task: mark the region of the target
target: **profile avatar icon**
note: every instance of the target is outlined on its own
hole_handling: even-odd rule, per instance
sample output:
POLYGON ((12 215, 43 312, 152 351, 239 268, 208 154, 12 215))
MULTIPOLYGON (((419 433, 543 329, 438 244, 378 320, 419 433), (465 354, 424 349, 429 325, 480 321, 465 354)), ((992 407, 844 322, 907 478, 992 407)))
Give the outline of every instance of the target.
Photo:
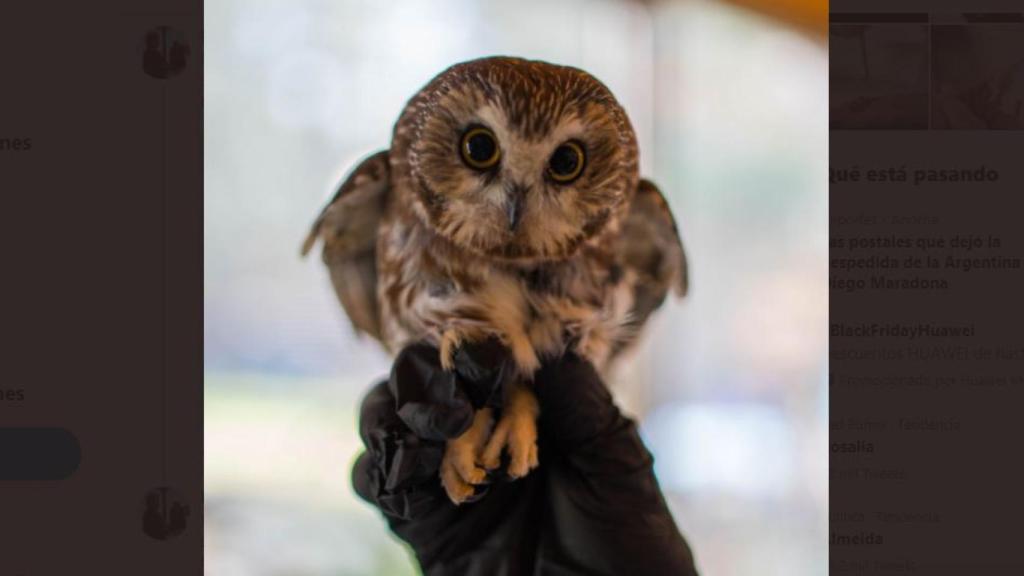
POLYGON ((145 37, 143 55, 143 69, 146 74, 157 79, 167 79, 181 74, 187 66, 191 51, 181 32, 166 26, 159 26, 146 33, 145 37))
POLYGON ((149 491, 145 498, 145 506, 142 518, 142 528, 144 533, 156 540, 169 540, 178 536, 184 532, 187 527, 187 519, 190 513, 190 508, 185 504, 181 497, 168 487, 162 486, 149 491))

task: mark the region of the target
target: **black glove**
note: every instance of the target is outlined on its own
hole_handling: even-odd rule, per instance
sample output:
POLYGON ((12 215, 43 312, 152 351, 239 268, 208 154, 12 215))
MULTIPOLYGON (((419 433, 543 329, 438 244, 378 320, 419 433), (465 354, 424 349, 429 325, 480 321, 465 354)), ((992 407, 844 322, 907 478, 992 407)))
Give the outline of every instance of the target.
POLYGON ((499 477, 479 491, 474 501, 457 507, 449 501, 439 482, 438 471, 447 438, 458 436, 470 426, 473 410, 488 404, 500 410, 501 389, 511 372, 508 352, 493 340, 459 350, 452 373, 440 369, 437 349, 421 345, 408 348, 397 357, 389 381, 378 384, 367 396, 361 409, 360 432, 367 449, 355 462, 352 481, 358 495, 382 510, 393 532, 411 546, 425 574, 458 576, 577 575, 684 576, 696 574, 690 550, 675 526, 652 471, 652 457, 641 442, 634 423, 620 413, 591 364, 571 354, 545 364, 535 376, 535 390, 541 406, 538 443, 541 466, 525 478, 512 482, 499 477))

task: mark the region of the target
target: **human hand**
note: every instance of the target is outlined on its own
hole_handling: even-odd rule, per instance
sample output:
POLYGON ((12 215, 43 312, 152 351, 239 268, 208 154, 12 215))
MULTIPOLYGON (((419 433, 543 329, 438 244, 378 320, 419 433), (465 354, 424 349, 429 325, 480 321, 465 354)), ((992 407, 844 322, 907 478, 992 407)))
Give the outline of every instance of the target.
POLYGON ((474 408, 489 405, 499 410, 500 388, 506 384, 508 356, 501 347, 491 343, 461 350, 453 372, 441 371, 434 348, 419 345, 403 352, 396 361, 389 381, 374 387, 362 405, 360 431, 367 448, 353 469, 353 483, 360 496, 380 508, 393 531, 411 546, 425 573, 446 575, 523 574, 696 574, 690 550, 675 525, 652 472, 652 455, 644 448, 632 420, 622 416, 591 364, 571 354, 545 364, 535 376, 535 389, 540 401, 540 470, 515 483, 497 476, 474 497, 474 502, 456 507, 447 499, 437 480, 445 440, 462 433, 470 424, 474 408))

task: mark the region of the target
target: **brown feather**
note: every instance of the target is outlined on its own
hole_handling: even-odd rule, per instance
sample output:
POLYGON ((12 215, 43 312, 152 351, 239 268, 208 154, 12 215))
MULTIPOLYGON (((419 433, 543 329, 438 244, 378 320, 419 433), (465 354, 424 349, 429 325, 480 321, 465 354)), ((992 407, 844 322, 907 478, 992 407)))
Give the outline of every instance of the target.
POLYGON ((668 293, 673 290, 679 298, 685 296, 688 290, 688 266, 685 253, 674 218, 668 205, 658 188, 648 180, 641 180, 617 243, 618 259, 623 268, 623 275, 631 287, 633 301, 628 320, 630 337, 621 339, 614 348, 612 356, 617 356, 634 342, 639 331, 652 313, 662 305, 668 293))
POLYGON ((382 339, 380 316, 377 293, 377 268, 376 243, 389 189, 388 151, 381 151, 365 159, 343 182, 331 200, 315 221, 303 245, 302 253, 305 257, 319 238, 323 241, 322 259, 329 269, 331 280, 338 298, 357 333, 365 333, 378 340, 382 339))

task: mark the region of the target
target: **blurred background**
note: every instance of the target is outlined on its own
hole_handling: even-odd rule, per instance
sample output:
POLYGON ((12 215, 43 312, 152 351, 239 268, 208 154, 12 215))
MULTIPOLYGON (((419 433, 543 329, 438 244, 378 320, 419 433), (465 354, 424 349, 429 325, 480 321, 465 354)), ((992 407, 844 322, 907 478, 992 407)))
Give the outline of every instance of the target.
POLYGON ((389 370, 389 359, 374 343, 354 337, 317 257, 302 262, 297 253, 308 226, 341 178, 362 156, 388 146, 392 126, 407 98, 451 63, 486 55, 515 55, 583 67, 607 84, 627 109, 639 136, 643 174, 661 185, 674 209, 690 259, 693 292, 684 302, 669 302, 653 321, 638 352, 618 369, 613 388, 624 408, 639 419, 677 522, 690 541, 703 575, 821 575, 827 572, 827 296, 826 291, 828 70, 825 3, 692 0, 641 2, 634 0, 443 0, 206 0, 205 217, 205 412, 206 562, 208 576, 409 575, 417 573, 407 550, 387 532, 381 516, 352 493, 348 470, 360 448, 354 414, 362 394, 389 370))

